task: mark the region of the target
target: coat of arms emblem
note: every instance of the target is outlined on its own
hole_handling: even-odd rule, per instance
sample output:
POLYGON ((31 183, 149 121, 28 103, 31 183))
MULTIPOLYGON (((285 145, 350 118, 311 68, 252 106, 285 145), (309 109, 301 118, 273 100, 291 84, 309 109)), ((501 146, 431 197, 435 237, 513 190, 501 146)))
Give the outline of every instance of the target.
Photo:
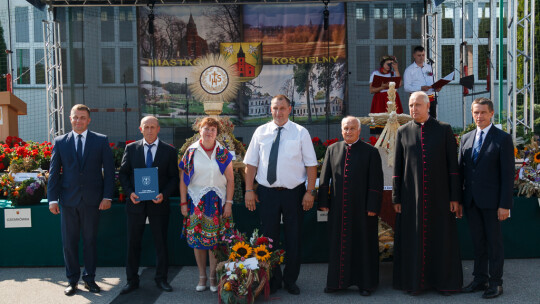
POLYGON ((142 183, 145 187, 146 186, 150 185, 151 181, 151 177, 149 176, 143 176, 142 179, 142 183))

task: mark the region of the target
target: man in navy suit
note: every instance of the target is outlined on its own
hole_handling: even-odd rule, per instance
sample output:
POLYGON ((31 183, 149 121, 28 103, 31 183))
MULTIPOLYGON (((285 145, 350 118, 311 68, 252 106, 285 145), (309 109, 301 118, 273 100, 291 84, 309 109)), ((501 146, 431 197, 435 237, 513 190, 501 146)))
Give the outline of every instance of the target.
POLYGON ((462 292, 472 292, 484 290, 482 298, 493 298, 503 294, 502 283, 504 256, 503 241, 500 222, 506 220, 510 215, 510 210, 513 206, 514 148, 511 136, 491 124, 491 119, 494 113, 492 101, 486 98, 478 98, 472 102, 472 116, 478 128, 462 136, 459 158, 460 171, 463 182, 463 206, 469 225, 474 248, 474 280, 462 289, 462 292))
POLYGON ((168 269, 168 259, 167 236, 170 210, 169 197, 179 186, 178 158, 176 149, 158 138, 160 128, 158 118, 151 116, 146 116, 141 121, 139 129, 143 135, 143 139, 130 144, 125 149, 120 168, 119 176, 123 189, 130 194, 130 199, 126 203, 128 239, 128 247, 126 273, 127 277, 127 283, 122 290, 121 294, 129 293, 139 287, 139 277, 138 272, 140 260, 142 238, 147 217, 152 231, 157 256, 155 280, 158 288, 168 292, 173 290, 167 281, 168 269), (134 168, 158 167, 158 175, 159 193, 154 200, 141 201, 135 193, 134 174, 134 168))
POLYGON ((84 269, 82 276, 85 288, 94 293, 100 292, 100 288, 95 282, 95 274, 97 258, 96 243, 100 210, 106 210, 110 208, 114 184, 114 162, 107 136, 87 130, 91 120, 89 107, 78 103, 71 110, 70 119, 73 130, 67 134, 55 138, 51 159, 48 187, 49 210, 54 214, 61 213, 61 227, 66 275, 70 284, 63 293, 70 296, 76 293, 80 276, 79 253, 79 240, 82 233, 83 245, 84 269))

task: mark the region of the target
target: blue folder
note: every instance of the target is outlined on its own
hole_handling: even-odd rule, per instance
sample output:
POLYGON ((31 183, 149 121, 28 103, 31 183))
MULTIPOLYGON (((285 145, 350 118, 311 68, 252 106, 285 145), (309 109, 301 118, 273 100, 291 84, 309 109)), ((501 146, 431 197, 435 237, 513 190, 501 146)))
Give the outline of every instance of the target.
POLYGON ((158 168, 156 167, 149 168, 138 168, 134 169, 134 178, 135 194, 139 197, 139 201, 151 200, 156 198, 159 193, 158 168))

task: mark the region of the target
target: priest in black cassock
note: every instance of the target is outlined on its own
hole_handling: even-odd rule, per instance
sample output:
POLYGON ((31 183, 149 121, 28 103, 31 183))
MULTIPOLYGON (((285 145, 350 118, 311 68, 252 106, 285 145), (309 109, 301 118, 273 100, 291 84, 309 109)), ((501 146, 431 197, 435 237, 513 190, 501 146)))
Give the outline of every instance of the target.
POLYGON ((440 122, 429 116, 429 98, 424 92, 416 92, 410 95, 409 108, 413 120, 400 127, 397 132, 392 197, 396 214, 394 253, 394 288, 403 290, 415 295, 426 289, 435 289, 445 296, 461 289, 463 279, 456 223, 456 217, 461 217, 461 208, 459 204, 462 189, 458 173, 457 144, 450 125, 440 122))
POLYGON ((351 284, 358 286, 362 296, 369 296, 374 291, 379 282, 378 229, 378 216, 381 206, 383 186, 383 174, 380 155, 377 149, 359 139, 360 131, 360 123, 357 118, 349 116, 342 119, 342 133, 344 140, 330 146, 327 150, 321 172, 319 184, 319 210, 328 211, 329 261, 326 287, 324 291, 329 293, 348 288, 351 284))

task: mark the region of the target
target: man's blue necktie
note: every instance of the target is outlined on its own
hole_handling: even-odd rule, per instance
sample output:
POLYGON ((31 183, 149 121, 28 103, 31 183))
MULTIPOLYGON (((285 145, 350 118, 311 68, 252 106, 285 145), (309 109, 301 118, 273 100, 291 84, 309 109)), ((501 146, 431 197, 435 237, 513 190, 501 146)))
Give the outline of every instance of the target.
POLYGON ((152 167, 153 159, 152 155, 152 151, 151 151, 154 145, 155 144, 148 145, 150 144, 146 144, 147 148, 148 148, 146 158, 146 167, 148 168, 152 167))
POLYGON ((474 163, 476 163, 478 158, 479 154, 483 141, 483 131, 481 131, 480 134, 479 140, 477 141, 473 150, 473 156, 472 158, 474 163))
POLYGON ((82 136, 82 134, 80 134, 76 137, 78 138, 77 145, 77 159, 79 163, 79 165, 82 165, 83 153, 82 136))

